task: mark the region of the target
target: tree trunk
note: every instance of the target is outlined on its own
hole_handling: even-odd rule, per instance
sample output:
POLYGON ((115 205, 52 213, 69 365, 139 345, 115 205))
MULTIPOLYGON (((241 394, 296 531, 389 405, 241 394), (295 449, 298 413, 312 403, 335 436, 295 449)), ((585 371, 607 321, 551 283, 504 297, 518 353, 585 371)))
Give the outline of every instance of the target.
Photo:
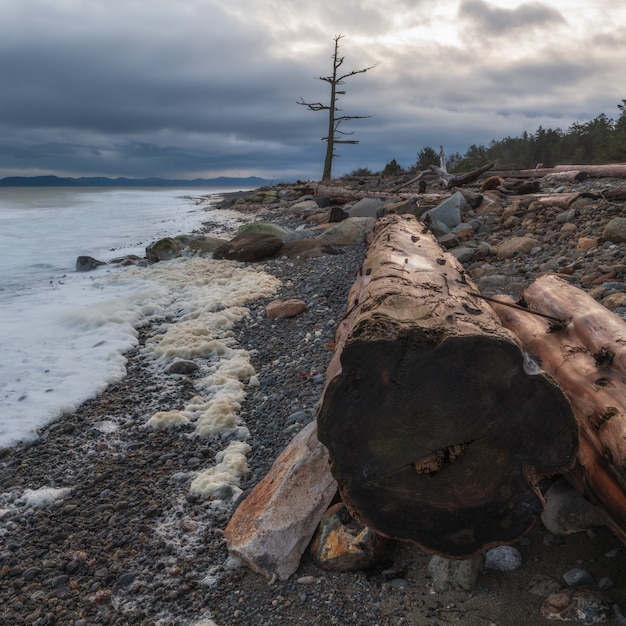
POLYGON ((551 330, 545 319, 506 306, 494 305, 504 325, 516 334, 527 349, 539 357, 543 370, 555 377, 570 402, 580 427, 580 445, 577 464, 566 476, 603 514, 608 523, 622 542, 626 542, 626 324, 585 292, 554 276, 544 276, 533 282, 523 294, 523 303, 528 309, 569 321, 563 330, 551 330))
POLYGON ((444 252, 434 239, 412 215, 389 215, 377 222, 362 270, 348 297, 348 314, 338 328, 336 352, 327 371, 326 385, 318 411, 318 438, 329 450, 332 471, 348 509, 355 518, 384 536, 415 542, 428 551, 462 559, 491 545, 515 541, 529 530, 543 505, 536 484, 539 478, 557 473, 570 466, 577 452, 577 428, 568 403, 550 378, 526 373, 523 353, 515 337, 504 329, 455 258, 444 252))

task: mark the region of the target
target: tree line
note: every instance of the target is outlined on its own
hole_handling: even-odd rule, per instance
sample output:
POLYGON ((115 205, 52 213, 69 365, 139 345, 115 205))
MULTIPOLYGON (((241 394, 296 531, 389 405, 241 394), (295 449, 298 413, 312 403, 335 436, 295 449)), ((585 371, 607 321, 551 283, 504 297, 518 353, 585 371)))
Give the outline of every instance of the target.
MULTIPOLYGON (((622 100, 618 106, 619 112, 617 119, 613 119, 602 113, 592 120, 584 123, 575 122, 566 130, 539 127, 533 135, 525 131, 520 137, 508 137, 498 140, 492 140, 488 146, 472 144, 462 156, 459 152, 447 155, 447 169, 451 172, 471 171, 487 163, 493 162, 496 169, 530 169, 537 166, 550 167, 560 164, 599 164, 615 162, 626 162, 626 100, 622 100)), ((439 163, 439 153, 429 146, 418 151, 416 163, 405 169, 393 158, 380 173, 384 176, 393 176, 420 171, 439 163)), ((353 171, 352 175, 373 173, 363 169, 353 171)))

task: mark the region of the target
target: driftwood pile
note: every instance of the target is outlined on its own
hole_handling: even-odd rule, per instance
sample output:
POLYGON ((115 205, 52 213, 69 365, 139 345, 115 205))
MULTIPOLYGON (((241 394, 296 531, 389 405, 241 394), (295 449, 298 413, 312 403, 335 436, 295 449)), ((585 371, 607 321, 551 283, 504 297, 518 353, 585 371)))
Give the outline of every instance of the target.
POLYGON ((232 517, 225 534, 231 552, 264 576, 284 579, 296 571, 300 557, 337 490, 352 517, 381 536, 414 542, 426 551, 453 558, 466 558, 493 545, 514 542, 526 533, 542 511, 543 499, 537 483, 544 477, 562 474, 597 507, 618 537, 626 543, 626 324, 582 291, 555 277, 542 277, 533 283, 516 303, 502 295, 495 300, 484 298, 455 258, 443 250, 421 222, 411 215, 389 215, 377 221, 365 260, 348 298, 347 314, 337 331, 336 351, 329 367, 316 423, 300 433, 232 517))

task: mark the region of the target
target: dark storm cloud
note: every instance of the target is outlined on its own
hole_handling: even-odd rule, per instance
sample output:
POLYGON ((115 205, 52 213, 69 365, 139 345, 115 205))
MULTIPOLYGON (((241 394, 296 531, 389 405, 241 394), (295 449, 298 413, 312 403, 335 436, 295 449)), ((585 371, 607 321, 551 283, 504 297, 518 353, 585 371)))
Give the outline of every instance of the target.
POLYGON ((225 174, 304 177, 319 177, 327 121, 324 114, 309 112, 295 101, 328 102, 328 84, 316 79, 329 73, 334 34, 345 33, 341 50, 347 70, 364 68, 381 60, 380 67, 347 80, 340 106, 345 113, 372 117, 344 125, 361 143, 340 148, 335 170, 338 175, 362 165, 380 170, 392 157, 409 166, 421 147, 445 145, 447 151, 464 151, 469 145, 549 125, 565 127, 576 119, 589 119, 602 112, 613 114, 620 93, 619 80, 624 43, 624 18, 614 18, 585 32, 569 26, 551 2, 522 4, 511 10, 478 0, 429 2, 410 0, 371 1, 239 0, 134 1, 120 0, 21 0, 17 2, 0 1, 2 16, 0 23, 0 175, 27 174, 193 177, 225 174))
POLYGON ((506 36, 513 30, 521 30, 549 26, 566 22, 559 11, 554 10, 542 3, 536 2, 525 3, 514 9, 506 9, 497 7, 483 0, 461 0, 459 11, 459 18, 471 20, 481 34, 489 36, 493 35, 506 36))

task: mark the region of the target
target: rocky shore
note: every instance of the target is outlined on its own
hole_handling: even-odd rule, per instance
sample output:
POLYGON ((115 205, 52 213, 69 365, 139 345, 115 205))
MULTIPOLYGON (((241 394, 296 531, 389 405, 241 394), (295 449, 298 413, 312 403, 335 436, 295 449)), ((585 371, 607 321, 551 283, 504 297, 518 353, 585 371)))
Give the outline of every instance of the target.
MULTIPOLYGON (((0 624, 121 625, 125 624, 199 626, 304 624, 381 625, 508 625, 552 623, 548 617, 592 623, 626 624, 626 570, 623 545, 602 525, 566 536, 552 534, 540 523, 517 546, 522 565, 509 572, 487 567, 472 591, 435 591, 429 571, 430 557, 409 544, 392 544, 387 558, 372 570, 358 572, 331 572, 318 569, 306 554, 297 573, 287 581, 272 583, 230 561, 222 534, 234 507, 190 493, 189 486, 200 468, 212 463, 225 443, 218 435, 197 438, 189 425, 173 429, 147 429, 144 422, 157 411, 180 410, 194 393, 193 373, 166 376, 154 369, 141 348, 158 330, 149 326, 140 329, 140 345, 127 355, 127 377, 44 430, 36 441, 0 451, 0 624), (589 576, 575 589, 600 603, 577 615, 573 605, 542 614, 542 605, 551 593, 575 588, 564 575, 578 568, 589 576)), ((250 386, 240 412, 249 433, 248 468, 240 484, 244 491, 255 486, 296 432, 314 418, 337 324, 344 315, 346 296, 365 253, 365 243, 335 244, 341 253, 291 259, 284 257, 260 261, 258 268, 279 278, 282 285, 275 296, 249 304, 250 313, 232 331, 238 345, 251 353, 259 386, 250 386), (305 300, 308 310, 293 319, 270 319, 265 314, 266 304, 279 297, 305 300)), ((464 204, 459 224, 440 234, 442 242, 461 260, 484 294, 518 293, 537 275, 555 271, 589 292, 619 315, 626 316, 626 233, 608 238, 607 228, 612 219, 626 217, 624 202, 607 200, 603 191, 622 186, 621 179, 588 179, 577 183, 543 185, 541 191, 557 195, 575 192, 579 197, 566 206, 490 193, 488 206, 464 204)), ((306 223, 324 230, 322 210, 302 210, 302 203, 329 196, 347 212, 361 198, 375 198, 387 206, 410 203, 436 206, 451 193, 440 187, 429 197, 420 198, 410 188, 398 193, 381 181, 345 183, 328 189, 310 183, 276 188, 263 195, 229 198, 224 204, 256 220, 276 223, 291 231, 306 223)), ((470 190, 480 194, 480 184, 470 190)))

